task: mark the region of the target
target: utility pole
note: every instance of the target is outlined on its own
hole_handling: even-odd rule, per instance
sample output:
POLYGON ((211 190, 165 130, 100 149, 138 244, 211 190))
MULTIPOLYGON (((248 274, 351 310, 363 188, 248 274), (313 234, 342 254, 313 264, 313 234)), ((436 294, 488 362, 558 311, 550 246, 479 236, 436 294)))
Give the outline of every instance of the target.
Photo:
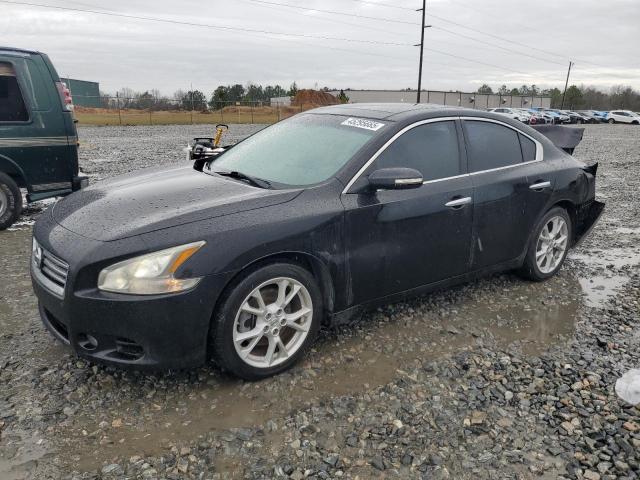
POLYGON ((424 41, 425 33, 425 29, 431 27, 431 25, 425 25, 426 17, 426 0, 423 0, 423 8, 415 10, 418 11, 422 11, 421 32, 421 43, 419 44, 420 48, 419 67, 418 84, 417 99, 416 103, 420 103, 421 99, 422 78, 423 62, 424 41))
POLYGON ((565 99, 568 86, 569 78, 571 70, 573 64, 570 60, 569 65, 568 72, 567 74, 565 86, 562 99, 561 108, 562 109, 564 109, 565 99))

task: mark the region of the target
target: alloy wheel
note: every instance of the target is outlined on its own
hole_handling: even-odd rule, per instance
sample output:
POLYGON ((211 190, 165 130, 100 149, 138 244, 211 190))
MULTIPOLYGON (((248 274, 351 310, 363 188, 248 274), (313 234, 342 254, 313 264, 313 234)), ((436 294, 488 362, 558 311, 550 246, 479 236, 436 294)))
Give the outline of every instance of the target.
POLYGON ((311 297, 306 287, 297 280, 287 277, 280 277, 266 281, 254 289, 245 299, 237 312, 233 328, 233 341, 235 349, 241 360, 247 364, 259 368, 269 368, 283 363, 302 347, 312 325, 313 309, 311 297))
POLYGON ((568 243, 568 227, 564 218, 560 216, 554 216, 548 220, 542 228, 536 244, 536 261, 538 269, 545 274, 553 272, 561 262, 567 249, 568 243))

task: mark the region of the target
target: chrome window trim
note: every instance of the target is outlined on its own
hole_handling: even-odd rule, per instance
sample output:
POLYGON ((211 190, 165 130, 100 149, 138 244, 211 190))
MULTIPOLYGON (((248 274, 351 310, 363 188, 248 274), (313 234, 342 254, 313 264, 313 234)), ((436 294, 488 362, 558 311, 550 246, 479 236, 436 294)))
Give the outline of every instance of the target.
POLYGON ((544 153, 542 144, 537 140, 521 130, 513 126, 498 120, 480 117, 458 117, 463 121, 479 121, 498 124, 509 128, 526 137, 534 142, 536 146, 536 156, 535 160, 532 160, 502 167, 474 172, 469 173, 471 174, 475 174, 493 171, 531 163, 541 161, 543 161, 544 153))
POLYGON ((469 173, 432 180, 423 181, 423 184, 427 184, 460 178, 522 166, 543 161, 544 157, 543 145, 537 140, 521 130, 513 126, 498 120, 482 117, 439 117, 419 121, 407 126, 398 132, 381 147, 358 171, 347 184, 341 194, 347 194, 349 190, 353 185, 373 162, 398 138, 408 131, 416 127, 426 124, 444 121, 469 120, 474 121, 481 121, 498 124, 509 128, 531 140, 536 144, 536 159, 511 165, 469 173))

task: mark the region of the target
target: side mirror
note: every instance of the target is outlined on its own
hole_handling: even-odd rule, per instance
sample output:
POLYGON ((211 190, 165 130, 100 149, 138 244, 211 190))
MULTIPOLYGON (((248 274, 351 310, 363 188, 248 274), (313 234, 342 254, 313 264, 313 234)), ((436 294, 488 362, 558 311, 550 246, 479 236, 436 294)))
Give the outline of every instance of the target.
POLYGON ((368 184, 370 189, 375 190, 393 190, 417 188, 423 185, 423 178, 421 173, 415 169, 407 168, 384 168, 373 171, 368 177, 368 184))

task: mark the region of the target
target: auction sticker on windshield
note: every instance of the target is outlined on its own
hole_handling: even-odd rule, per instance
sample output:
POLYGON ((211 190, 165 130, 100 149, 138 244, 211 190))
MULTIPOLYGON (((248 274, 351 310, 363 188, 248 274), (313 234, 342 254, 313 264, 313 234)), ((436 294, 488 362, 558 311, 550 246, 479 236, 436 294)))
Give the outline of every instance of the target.
POLYGON ((377 122, 370 120, 358 118, 349 118, 341 124, 344 125, 359 128, 368 129, 366 130, 376 131, 385 126, 385 124, 377 122))

